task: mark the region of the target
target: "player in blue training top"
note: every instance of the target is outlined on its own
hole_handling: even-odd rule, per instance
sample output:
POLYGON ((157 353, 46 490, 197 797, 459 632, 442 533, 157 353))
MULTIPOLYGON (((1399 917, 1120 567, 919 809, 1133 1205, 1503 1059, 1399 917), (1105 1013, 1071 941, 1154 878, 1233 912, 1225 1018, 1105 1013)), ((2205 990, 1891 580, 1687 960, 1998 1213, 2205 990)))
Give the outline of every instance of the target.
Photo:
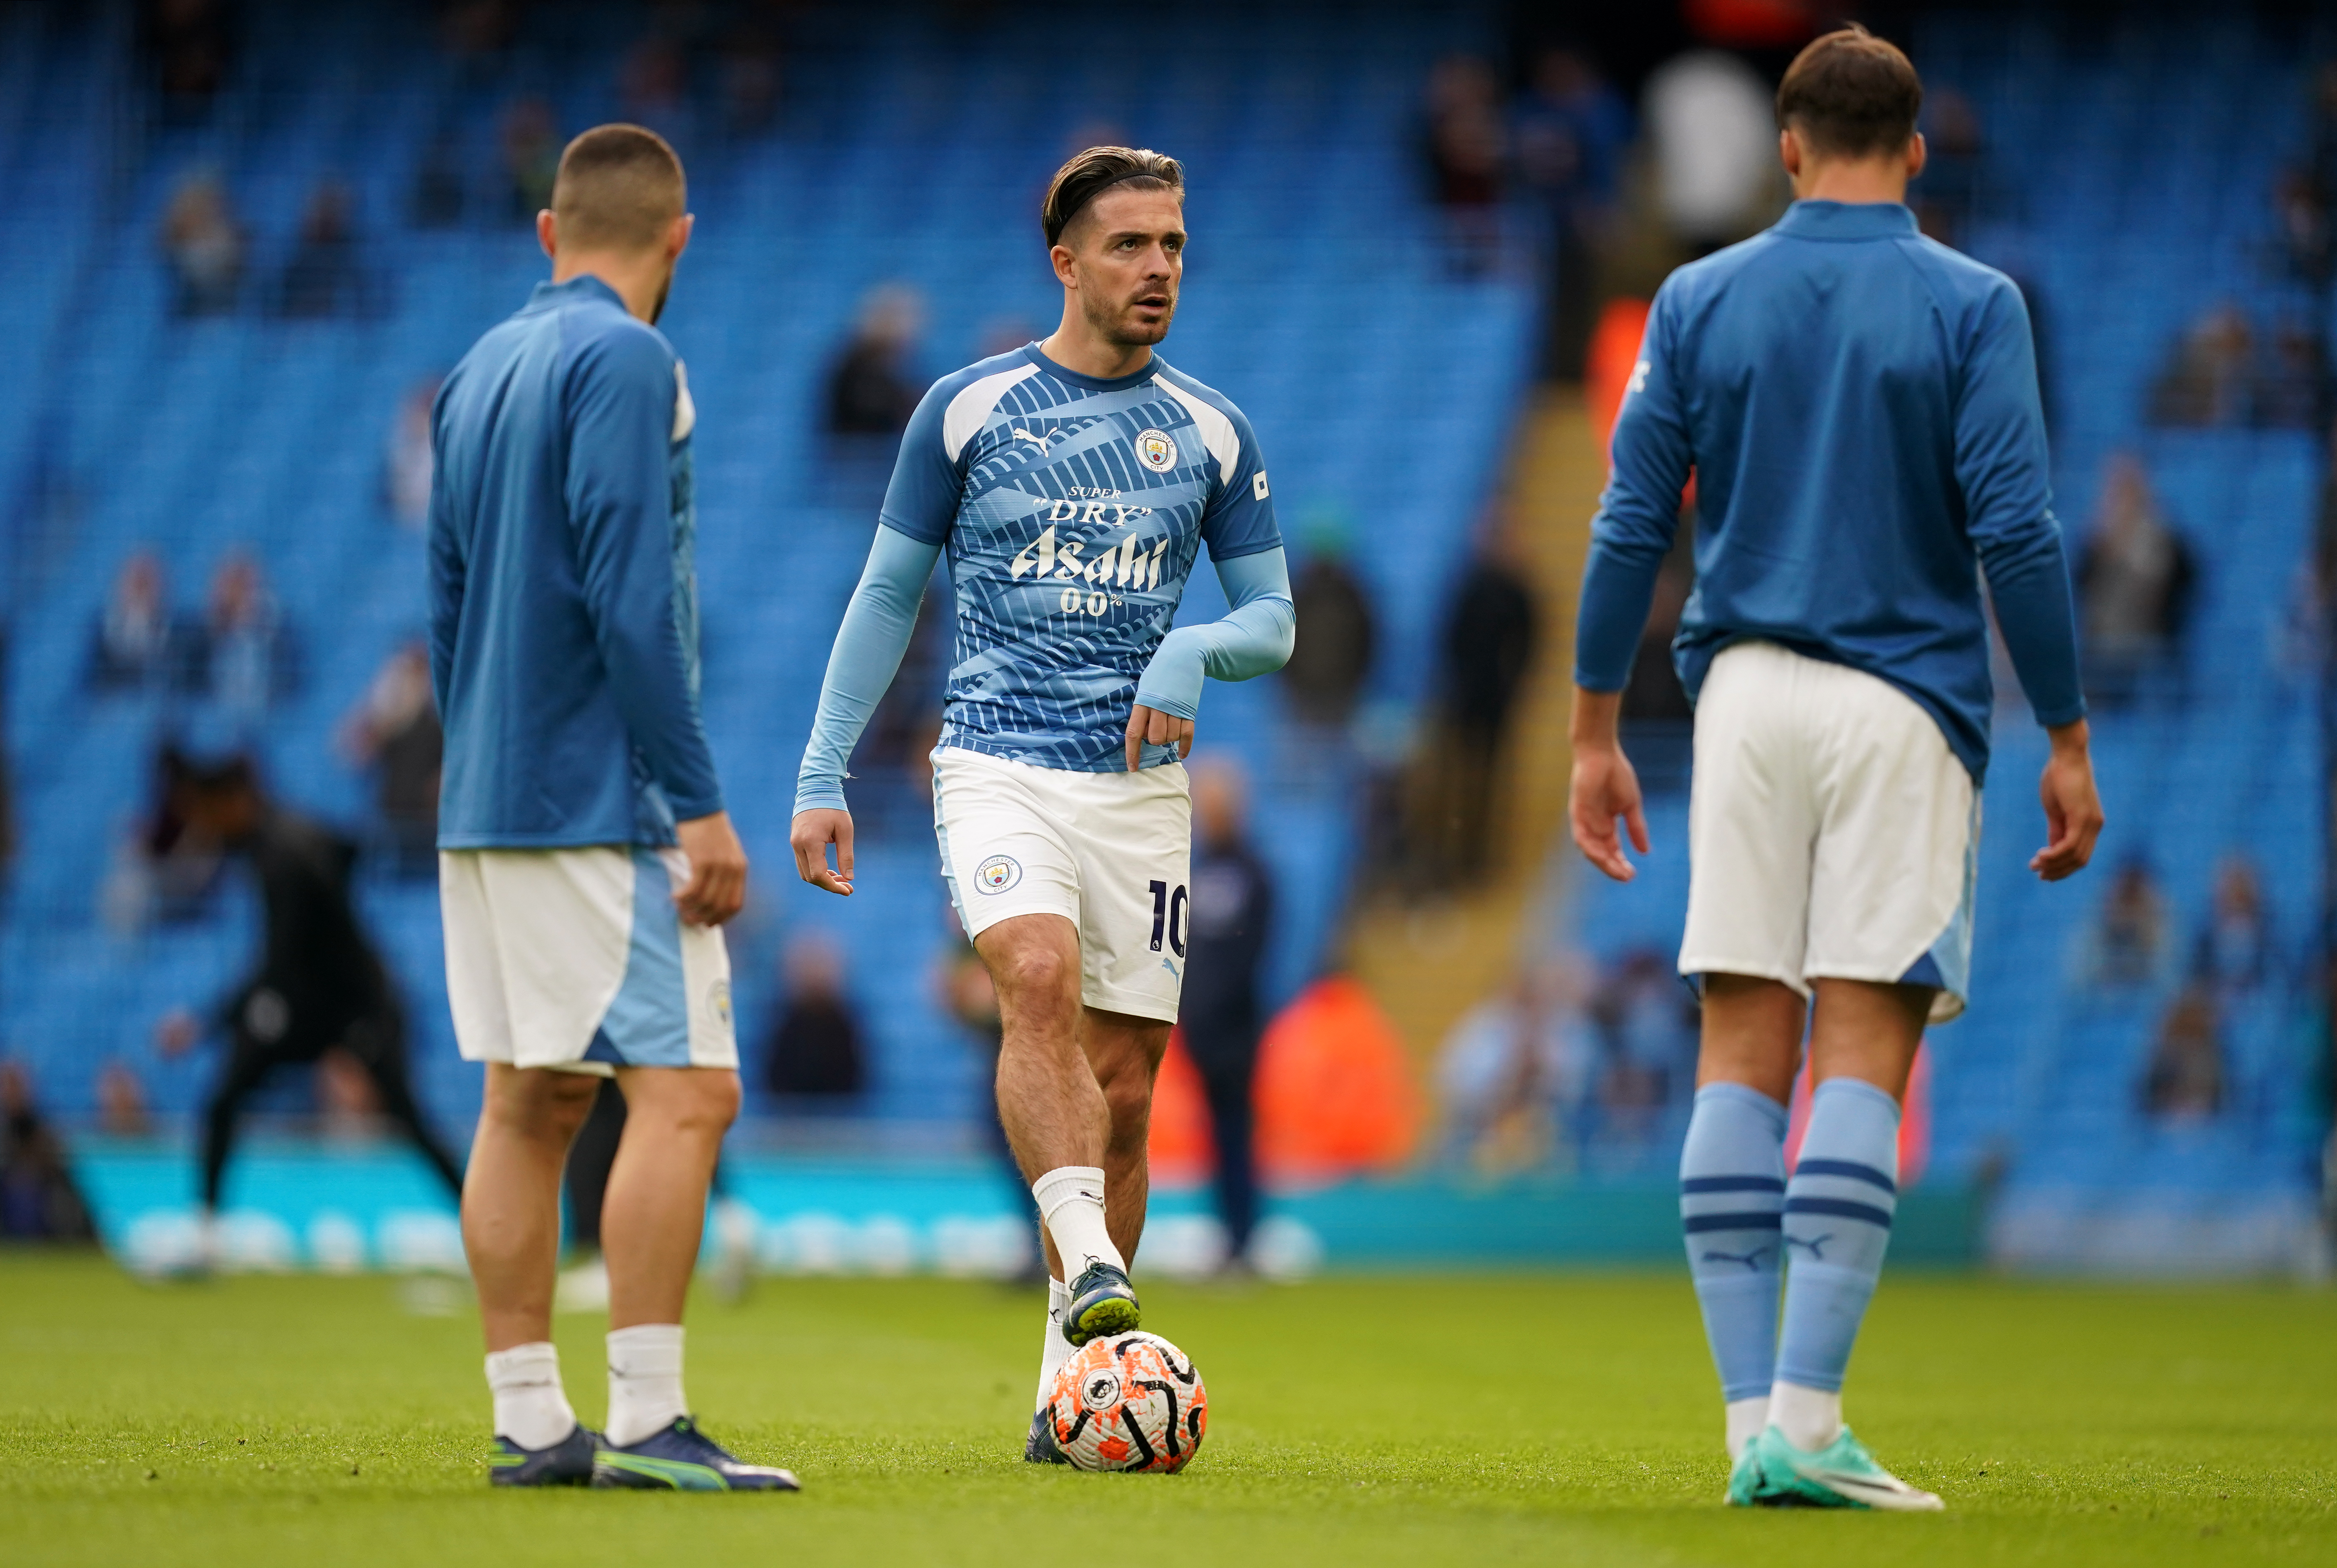
POLYGON ((662 139, 634 126, 590 130, 566 148, 537 234, 554 270, 522 310, 484 336, 445 381, 432 416, 436 465, 429 528, 433 677, 445 734, 439 866, 450 1001, 462 1055, 487 1063, 485 1095, 462 1204, 466 1252, 478 1290, 495 1410, 494 1484, 794 1490, 787 1472, 740 1464, 695 1428, 681 1391, 682 1313, 716 1154, 740 1101, 722 923, 742 906, 747 861, 725 812, 699 711, 691 443, 695 414, 682 367, 654 323, 691 229, 680 163, 662 139), (610 1404, 606 1437, 581 1427, 562 1393, 550 1326, 563 1159, 603 1076, 614 1074, 629 1109, 601 1222, 611 1285, 610 1404))
POLYGON ((1612 443, 1612 474, 1594 529, 1579 620, 1571 814, 1575 842, 1609 876, 1630 878, 1616 821, 1648 850, 1638 784, 1617 742, 1618 705, 1691 471, 1697 483, 1697 586, 1676 643, 1677 670, 1697 704, 1690 822, 1691 888, 1679 970, 1702 981, 1700 1084, 1682 1156, 1681 1206, 1687 1252, 1726 1400, 1731 1503, 1936 1510, 1941 1501, 1882 1471, 1841 1422, 1840 1389, 1856 1332, 1878 1278, 1895 1206, 1900 1102, 1924 1027, 1961 1012, 1968 982, 1980 796, 1992 702, 1982 572, 2016 672, 2052 743, 2040 789, 2051 841, 2030 863, 2049 881, 2083 868, 2101 826, 2078 678, 2068 571, 2053 514, 2029 319, 2009 279, 1921 237, 1902 197, 1924 160, 1917 74, 1900 50, 1854 26, 1820 37, 1794 62, 1777 93, 1782 156, 1798 200, 1771 230, 1674 273, 1658 294, 1612 443), (1788 1177, 1782 1154, 1806 1013, 1814 1096, 1797 1165, 1788 1177))
MULTIPOLYGON (((1247 419, 1228 400, 1155 356, 1176 311, 1185 242, 1181 166, 1156 151, 1098 146, 1066 161, 1046 194, 1041 219, 1065 304, 1053 336, 946 376, 928 392, 905 433, 868 562, 836 638, 799 779, 791 842, 802 877, 840 895, 853 889, 852 823, 841 788, 852 749, 902 658, 928 576, 945 550, 957 628, 933 784, 943 872, 960 919, 997 983, 1004 1031, 996 1082, 1000 1115, 1039 1206, 1052 1280, 1038 1398, 1074 1346, 1138 1327, 1139 1307, 1126 1273, 1146 1217, 1146 1135, 1154 1076, 1178 1011, 1186 945, 1190 810, 1185 770, 1204 676, 1241 680, 1281 667, 1291 649, 1296 619, 1266 472, 1247 419), (1170 629, 1184 586, 1205 544, 1233 610, 1223 620, 1170 629)), ((1041 1416, 1033 1416, 1026 1457, 1056 1457, 1041 1416)))

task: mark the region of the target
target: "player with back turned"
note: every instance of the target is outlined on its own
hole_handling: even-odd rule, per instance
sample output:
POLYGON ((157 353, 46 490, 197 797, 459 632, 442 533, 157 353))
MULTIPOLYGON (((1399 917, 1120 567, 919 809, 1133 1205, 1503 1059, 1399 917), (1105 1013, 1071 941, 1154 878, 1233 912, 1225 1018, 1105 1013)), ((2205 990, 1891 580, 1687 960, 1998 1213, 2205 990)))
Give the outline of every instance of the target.
MULTIPOLYGON (((1265 470, 1247 419, 1227 399, 1157 358, 1177 306, 1186 239, 1181 166, 1150 151, 1097 146, 1072 157, 1054 176, 1041 218, 1065 307, 1053 336, 946 376, 929 392, 907 428, 865 570, 839 628, 799 778, 791 844, 803 879, 840 895, 853 890, 852 825, 842 786, 851 750, 900 663, 927 579, 945 550, 957 628, 933 785, 943 872, 962 923, 994 979, 1003 1020, 996 1092, 1001 1117, 1040 1211, 1051 1281, 1037 1404, 1073 1347, 1139 1327, 1139 1308, 1126 1271, 1145 1222, 1147 1131, 1153 1079, 1178 1009, 1189 902, 1190 804, 1185 768, 1204 677, 1243 679, 1280 667, 1291 649, 1296 618, 1265 470), (1169 629, 1187 579, 1206 544, 1232 610, 1222 620, 1169 629)), ((1034 1413, 1025 1457, 1058 1459, 1042 1416, 1034 1413)))
POLYGON ((1697 482, 1697 590, 1681 622, 1676 663, 1696 705, 1687 921, 1678 967, 1704 993, 1699 1086, 1681 1159, 1681 1208, 1689 1262, 1725 1394, 1731 1503, 1921 1510, 1941 1503, 1882 1469, 1842 1421, 1840 1391, 1856 1333, 1879 1277, 1895 1206, 1900 1103, 1924 1027, 1961 1013, 1968 985, 1980 803, 1992 703, 1982 573, 2020 684, 2052 744, 2039 788, 2051 841, 2029 862, 2047 881, 2071 876, 2089 860, 2102 821, 2090 764, 2067 565, 2050 497, 2029 320, 2010 280, 1920 236, 1903 194, 1924 161, 1917 73, 1900 50, 1854 26, 1818 38, 1794 61, 1778 89, 1781 154, 1798 200, 1771 230, 1676 272, 1658 293, 1612 443, 1612 474, 1594 528, 1578 630, 1571 816, 1575 842, 1609 877, 1630 878, 1617 821, 1648 851, 1638 785, 1616 738, 1618 702, 1690 472, 1697 482), (1782 1153, 1806 1021, 1814 1096, 1797 1164, 1788 1175, 1782 1153))
POLYGON ((740 1096, 722 924, 742 907, 748 865, 725 809, 699 716, 691 439, 697 419, 683 365, 655 324, 691 229, 680 162, 661 138, 632 125, 588 130, 565 149, 537 234, 553 270, 521 310, 483 336, 446 379, 433 411, 435 468, 429 528, 432 672, 446 738, 438 842, 449 998, 462 1055, 487 1065, 484 1099, 463 1198, 464 1241, 481 1305, 497 1441, 491 1478, 503 1486, 574 1484, 702 1491, 795 1489, 787 1471, 741 1464, 698 1430, 682 1393, 682 1313, 716 1157, 740 1096), (610 1278, 608 1432, 582 1428, 564 1396, 550 1332, 563 1159, 604 1078, 613 1074, 629 1109, 604 1202, 601 1237, 610 1278))

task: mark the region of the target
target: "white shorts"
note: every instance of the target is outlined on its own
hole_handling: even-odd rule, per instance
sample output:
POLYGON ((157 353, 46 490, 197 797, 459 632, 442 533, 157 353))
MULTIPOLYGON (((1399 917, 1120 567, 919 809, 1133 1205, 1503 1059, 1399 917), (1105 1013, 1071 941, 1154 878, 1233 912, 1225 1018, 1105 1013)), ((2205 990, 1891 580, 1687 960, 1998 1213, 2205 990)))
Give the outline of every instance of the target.
POLYGON ((1931 1019, 1942 1023, 1963 1011, 1969 978, 1980 804, 1970 774, 1949 747, 1937 722, 1913 699, 1878 677, 1760 641, 1730 647, 1714 659, 1697 703, 1690 818, 1691 893, 1678 969, 1686 976, 1726 972, 1780 980, 1805 995, 1819 977, 1936 986, 1931 1019))
POLYGON ((1074 923, 1081 950, 1081 999, 1088 1007, 1162 1021, 1176 1019, 1181 990, 1188 921, 1190 812, 1188 773, 1174 762, 1136 772, 1093 773, 1046 768, 947 745, 934 752, 934 798, 943 874, 959 918, 970 940, 1005 918, 1033 913, 1057 913, 1074 923))
POLYGON ((610 1075, 617 1066, 736 1068, 738 1062, 732 1020, 727 950, 720 930, 683 923, 670 895, 688 879, 688 859, 677 849, 595 846, 556 850, 468 850, 440 852, 440 883, 450 1004, 461 1056, 469 1060, 610 1075))

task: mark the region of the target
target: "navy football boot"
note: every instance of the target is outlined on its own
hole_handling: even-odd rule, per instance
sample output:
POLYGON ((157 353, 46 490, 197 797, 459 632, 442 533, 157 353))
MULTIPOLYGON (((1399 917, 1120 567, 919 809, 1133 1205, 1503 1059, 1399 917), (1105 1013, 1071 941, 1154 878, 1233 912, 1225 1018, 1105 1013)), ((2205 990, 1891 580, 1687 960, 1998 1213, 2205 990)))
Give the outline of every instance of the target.
POLYGON ((1072 1346, 1083 1346, 1094 1339, 1133 1331, 1140 1326, 1140 1307, 1126 1272, 1107 1263, 1092 1262, 1071 1283, 1061 1331, 1072 1346))
POLYGON ((591 1483, 597 1488, 668 1489, 684 1491, 797 1491, 800 1484, 787 1470, 742 1463, 699 1431, 691 1417, 686 1416, 639 1442, 623 1447, 604 1443, 594 1460, 591 1483))
POLYGON ((1070 1465, 1070 1460, 1061 1452, 1056 1441, 1050 1409, 1043 1408, 1034 1413, 1027 1437, 1023 1457, 1026 1463, 1062 1465, 1070 1465))
POLYGON ((579 1423, 562 1440, 543 1449, 528 1450, 499 1434, 494 1439, 495 1448, 489 1460, 491 1484, 497 1486, 546 1486, 587 1485, 594 1476, 595 1456, 603 1441, 599 1434, 579 1423))

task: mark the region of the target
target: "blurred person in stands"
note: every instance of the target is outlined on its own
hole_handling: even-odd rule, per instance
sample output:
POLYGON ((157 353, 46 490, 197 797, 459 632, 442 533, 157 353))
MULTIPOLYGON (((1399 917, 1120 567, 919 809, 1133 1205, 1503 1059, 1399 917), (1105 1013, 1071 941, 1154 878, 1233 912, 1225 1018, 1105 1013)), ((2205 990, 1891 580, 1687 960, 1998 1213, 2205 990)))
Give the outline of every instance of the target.
POLYGON ((1259 1042, 1266 1019, 1260 969, 1275 920, 1275 882, 1249 837, 1247 781, 1229 755, 1198 760, 1191 769, 1194 837, 1186 950, 1187 974, 1178 1016, 1184 1044, 1201 1078, 1211 1118, 1216 1153, 1215 1193, 1227 1242, 1227 1268, 1243 1271, 1259 1206, 1254 1135, 1254 1088, 1259 1042))
POLYGON ((619 102, 625 120, 654 131, 686 151, 694 132, 694 118, 689 99, 689 59, 681 45, 671 38, 653 34, 640 41, 628 54, 619 71, 619 102))
POLYGON ((2233 852, 2219 862, 2207 919, 2196 940, 2192 960, 2192 975, 2224 997, 2240 996, 2255 991, 2272 978, 2277 962, 2264 892, 2254 862, 2243 853, 2233 852))
POLYGON ((349 188, 338 179, 327 179, 313 190, 301 219, 296 246, 282 272, 277 289, 276 310, 288 318, 310 319, 362 314, 367 307, 367 278, 360 261, 349 188))
POLYGON ((432 690, 427 644, 416 638, 400 647, 386 658, 359 702, 344 718, 339 735, 342 751, 357 766, 375 773, 376 808, 394 869, 403 877, 434 876, 444 736, 432 690))
POLYGON ((1614 203, 1622 156, 1633 134, 1632 117, 1626 102, 1581 52, 1554 47, 1537 55, 1513 112, 1512 141, 1519 184, 1541 209, 1549 266, 1550 325, 1544 368, 1546 376, 1570 383, 1579 381, 1598 298, 1598 250, 1614 203))
POLYGON ((2300 279, 2313 285, 2326 285, 2337 265, 2337 62, 2325 62, 2315 72, 2311 141, 2305 163, 2284 173, 2276 188, 2275 198, 2290 268, 2300 279))
POLYGON ((830 365, 826 378, 825 424, 830 435, 847 437, 896 437, 904 429, 924 392, 908 360, 923 329, 924 307, 920 295, 904 284, 886 284, 870 291, 863 301, 855 329, 830 365))
POLYGON ((2196 572, 2192 551, 2163 516, 2140 459, 2122 452, 2109 459, 2094 526, 2078 551, 2074 574, 2088 691, 2113 706, 2132 698, 2143 678, 2161 667, 2178 664, 2196 572))
POLYGON ((2222 1107, 2227 1088, 2219 1008, 2212 989, 2203 982, 2193 982, 2176 997, 2163 1019, 2142 1086, 2142 1103, 2147 1115, 2175 1124, 2211 1119, 2222 1107))
POLYGON ((36 1105, 28 1076, 19 1062, 0 1060, 0 1238, 15 1241, 85 1242, 94 1238, 89 1211, 74 1182, 65 1145, 36 1105))
POLYGON ((2120 863, 2105 895, 2097 920, 2086 934, 2081 971, 2088 983, 2101 990, 2128 990, 2152 985, 2167 977, 2173 958, 2173 937, 2166 899, 2147 860, 2137 854, 2120 863))
POLYGON ((2190 327, 2177 345, 2167 365, 2153 385, 2149 404, 2151 423, 2176 427, 2214 427, 2245 424, 2253 414, 2255 370, 2255 334, 2244 312, 2227 302, 2211 308, 2190 327))
POLYGON ((460 142, 450 128, 433 134, 416 162, 413 181, 406 197, 407 220, 418 229, 445 229, 461 225, 469 201, 469 172, 460 142))
POLYGON ((142 1139, 152 1135, 152 1125, 147 1094, 142 1080, 128 1064, 118 1059, 110 1061, 102 1068, 96 1085, 99 1129, 108 1136, 127 1139, 142 1139))
POLYGON ((1442 846, 1438 869, 1445 881, 1467 884, 1488 872, 1498 765, 1540 637, 1540 615, 1515 529, 1506 511, 1495 511, 1480 534, 1479 548, 1448 601, 1442 634, 1439 702, 1442 729, 1438 752, 1434 841, 1442 846))
POLYGON ((2326 345, 2321 334, 2306 321, 2293 318, 2281 323, 2273 333, 2253 391, 2250 424, 2260 429, 2317 429, 2327 422, 2331 391, 2331 378, 2326 345))
POLYGON ((142 8, 141 44, 162 100, 166 118, 183 124, 198 121, 208 112, 228 73, 234 53, 234 33, 227 0, 147 0, 142 8))
POLYGON ((555 114, 550 103, 539 96, 526 96, 513 102, 503 118, 499 139, 507 207, 513 217, 533 219, 550 201, 562 150, 555 114))
POLYGON ((390 425, 385 443, 383 476, 384 498, 397 524, 417 531, 425 527, 435 466, 430 433, 431 410, 442 378, 435 375, 425 377, 406 392, 390 425))
POLYGON ((1433 201, 1445 217, 1451 267, 1463 276, 1476 276, 1490 269, 1498 258, 1507 151, 1500 80, 1490 63, 1472 55, 1454 54, 1438 61, 1430 71, 1426 90, 1423 141, 1433 201))
POLYGON ((254 556, 239 548, 224 556, 212 575, 206 615, 195 632, 192 658, 200 688, 227 713, 246 719, 255 718, 298 687, 298 648, 254 556))
POLYGON ((269 800, 249 758, 240 756, 211 764, 174 758, 170 806, 189 829, 249 862, 261 912, 260 940, 247 974, 205 1018, 181 1008, 168 1015, 157 1028, 158 1042, 168 1055, 181 1055, 215 1033, 228 1040, 228 1055, 206 1111, 200 1201, 206 1216, 217 1216, 243 1105, 281 1066, 313 1066, 329 1050, 344 1051, 371 1078, 382 1110, 422 1154, 451 1193, 459 1196, 463 1175, 455 1157, 425 1120, 410 1084, 405 1014, 393 981, 357 915, 349 887, 356 850, 318 823, 269 800))
POLYGON ((1375 618, 1368 593, 1348 561, 1345 531, 1335 514, 1319 514, 1306 525, 1307 553, 1294 578, 1292 590, 1298 628, 1291 656, 1281 673, 1279 686, 1294 715, 1306 724, 1343 732, 1352 718, 1374 659, 1376 637, 1375 618))
POLYGON ((1577 848, 1609 878, 1628 882, 1650 846, 1643 795, 1618 733, 1620 698, 1691 472, 1697 482, 1697 581, 1676 647, 1678 671, 1696 705, 1687 911, 1676 969, 1701 988, 1698 1081, 1679 1166, 1681 1233, 1721 1388, 1730 1505, 1938 1511, 1942 1500, 1889 1475, 1842 1420, 1845 1371, 1884 1263, 1897 1202, 1902 1105, 1925 1029, 1964 1010, 1980 787, 1990 749, 1990 608, 2051 745, 2039 784, 2049 840, 2029 861, 2040 881, 2062 881, 2091 860, 2102 823, 2029 321, 2012 280, 1920 235, 1906 194, 1925 165, 1921 79, 1902 50, 1853 24, 1818 37, 1795 58, 1776 88, 1773 143, 1796 200, 1764 233, 1672 272, 1655 299, 1618 419, 1579 606, 1569 813, 1577 848), (1797 1164, 1785 1164, 1793 1083, 1805 1059, 1814 1087, 1797 1164))
POLYGON ((724 34, 717 47, 716 93, 722 111, 724 129, 734 138, 754 137, 768 130, 778 117, 784 83, 782 48, 769 19, 749 14, 739 18, 724 34))
POLYGON ((153 923, 183 924, 207 918, 227 855, 216 834, 183 815, 181 781, 191 764, 173 742, 159 747, 150 774, 151 803, 117 845, 113 863, 100 891, 101 913, 106 924, 119 934, 134 935, 153 923))
POLYGON ((833 940, 819 933, 805 933, 787 942, 780 958, 786 1000, 770 1038, 766 1059, 766 1086, 772 1094, 796 1101, 842 1106, 860 1096, 867 1086, 862 1024, 845 990, 842 956, 833 940))
POLYGON ((1563 1150, 1564 1125, 1589 1088, 1594 1047, 1587 1034, 1579 965, 1569 957, 1522 965, 1510 985, 1462 1017, 1439 1049, 1435 1072, 1445 1119, 1444 1153, 1488 1175, 1541 1166, 1563 1150))
POLYGON ((174 280, 173 311, 182 318, 224 314, 234 310, 240 296, 248 256, 248 240, 221 181, 217 175, 201 171, 182 180, 165 209, 161 241, 174 280))
POLYGON ((1682 986, 1661 953, 1645 947, 1623 952, 1595 991, 1588 1010, 1600 1060, 1594 1089, 1608 1125, 1631 1142, 1642 1141, 1653 1134, 1666 1107, 1687 1096, 1693 1083, 1699 1023, 1693 993, 1682 986))
POLYGON ((153 551, 141 549, 124 560, 92 633, 86 679, 90 688, 101 692, 171 690, 184 687, 195 673, 197 632, 171 610, 162 561, 153 551))

